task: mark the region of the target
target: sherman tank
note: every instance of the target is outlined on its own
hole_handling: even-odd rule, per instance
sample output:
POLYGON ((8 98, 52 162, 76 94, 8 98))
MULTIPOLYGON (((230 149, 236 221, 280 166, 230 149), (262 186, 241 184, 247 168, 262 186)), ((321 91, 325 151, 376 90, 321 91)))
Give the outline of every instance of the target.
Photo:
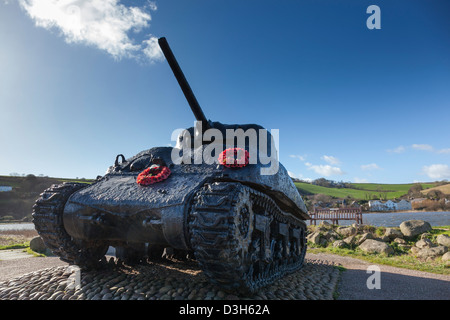
POLYGON ((196 118, 195 125, 179 134, 176 147, 154 147, 127 158, 120 153, 104 176, 99 176, 92 184, 68 183, 53 185, 44 191, 34 205, 32 214, 35 227, 47 247, 62 260, 86 268, 95 268, 103 263, 108 247, 114 247, 116 257, 130 264, 160 258, 166 251, 193 258, 213 283, 227 290, 245 292, 253 292, 302 267, 306 250, 306 227, 305 220, 309 219, 304 202, 285 168, 279 163, 273 136, 259 124, 224 124, 207 120, 165 38, 159 38, 159 44, 196 118), (227 132, 267 133, 266 137, 258 135, 256 141, 251 142, 250 135, 244 137, 244 143, 238 149, 237 136, 228 139, 227 132), (198 162, 198 155, 210 155, 198 162), (258 154, 264 150, 265 160, 258 154), (198 139, 202 134, 210 139, 198 139), (214 141, 208 131, 214 133, 214 141), (275 164, 277 170, 269 170, 275 164), (225 139, 217 139, 222 135, 225 139))

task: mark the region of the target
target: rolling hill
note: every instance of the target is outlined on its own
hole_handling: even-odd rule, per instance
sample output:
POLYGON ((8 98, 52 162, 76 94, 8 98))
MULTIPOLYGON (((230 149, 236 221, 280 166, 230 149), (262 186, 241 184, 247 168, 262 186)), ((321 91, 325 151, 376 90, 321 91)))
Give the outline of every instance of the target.
MULTIPOLYGON (((341 198, 346 198, 349 196, 356 200, 368 200, 376 196, 381 198, 392 199, 398 198, 408 193, 408 190, 415 184, 385 184, 363 183, 355 183, 350 185, 354 188, 331 188, 319 186, 303 182, 294 182, 297 188, 302 195, 307 195, 324 194, 332 197, 341 198)), ((427 189, 434 187, 434 183, 422 183, 422 188, 427 189)))
POLYGON ((434 187, 424 190, 420 191, 425 195, 432 191, 433 190, 438 190, 442 192, 447 195, 450 195, 450 184, 445 184, 447 185, 443 185, 435 187, 434 187))

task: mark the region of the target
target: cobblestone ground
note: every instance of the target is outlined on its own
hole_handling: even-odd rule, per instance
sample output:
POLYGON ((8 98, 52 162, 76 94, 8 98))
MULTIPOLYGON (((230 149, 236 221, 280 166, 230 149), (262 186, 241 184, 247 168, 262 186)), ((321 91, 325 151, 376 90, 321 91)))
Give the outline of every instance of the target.
POLYGON ((302 269, 286 276, 271 285, 259 290, 257 294, 250 296, 238 295, 224 291, 210 283, 195 262, 173 262, 149 263, 132 267, 127 266, 110 259, 106 268, 99 271, 84 271, 78 272, 76 268, 64 266, 56 266, 28 273, 0 283, 0 300, 232 300, 246 299, 261 300, 332 300, 340 277, 340 272, 334 263, 316 259, 305 259, 305 263, 302 269))

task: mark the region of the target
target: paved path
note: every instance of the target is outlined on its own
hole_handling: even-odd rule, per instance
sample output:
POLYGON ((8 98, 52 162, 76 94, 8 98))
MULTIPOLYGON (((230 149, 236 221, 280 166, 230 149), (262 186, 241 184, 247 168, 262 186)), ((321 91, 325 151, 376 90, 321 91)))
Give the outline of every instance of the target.
MULTIPOLYGON (((387 266, 379 265, 380 271, 380 289, 368 289, 367 284, 368 278, 374 276, 373 272, 367 273, 367 269, 371 264, 364 261, 352 258, 328 254, 315 254, 307 253, 307 258, 312 259, 317 259, 342 265, 347 271, 342 272, 341 280, 338 286, 338 300, 450 300, 450 276, 441 275, 387 266)), ((20 258, 8 259, 0 258, 0 282, 28 273, 55 266, 69 265, 56 257, 30 257, 19 253, 20 258)))
POLYGON ((393 267, 382 265, 378 265, 380 272, 379 282, 380 288, 368 289, 367 282, 372 286, 375 282, 375 278, 373 270, 368 273, 368 267, 374 264, 357 259, 328 254, 310 254, 308 253, 306 257, 332 261, 341 265, 347 269, 341 275, 341 279, 338 289, 339 295, 338 300, 450 300, 450 276, 393 267))
POLYGON ((24 251, 24 249, 9 249, 7 250, 0 250, 0 260, 13 260, 17 259, 26 258, 32 257, 33 256, 24 251))

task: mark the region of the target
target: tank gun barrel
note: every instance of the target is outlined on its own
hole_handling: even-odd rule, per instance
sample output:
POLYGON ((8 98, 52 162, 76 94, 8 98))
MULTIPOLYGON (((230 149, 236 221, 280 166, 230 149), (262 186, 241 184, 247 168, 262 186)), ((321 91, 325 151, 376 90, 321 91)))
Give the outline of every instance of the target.
POLYGON ((167 41, 165 37, 163 37, 158 39, 158 42, 161 49, 172 70, 172 71, 178 82, 186 98, 197 121, 202 121, 203 130, 209 129, 209 124, 207 119, 204 114, 193 92, 182 71, 167 41))

